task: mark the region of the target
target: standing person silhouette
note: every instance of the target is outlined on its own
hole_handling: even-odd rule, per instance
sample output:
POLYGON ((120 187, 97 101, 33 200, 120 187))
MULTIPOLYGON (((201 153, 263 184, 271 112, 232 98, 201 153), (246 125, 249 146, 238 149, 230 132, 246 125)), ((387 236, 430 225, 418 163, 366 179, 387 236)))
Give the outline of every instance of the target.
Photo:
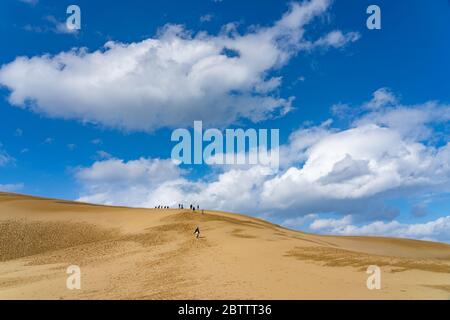
POLYGON ((199 227, 197 227, 194 232, 195 236, 196 234, 196 239, 198 239, 200 235, 200 232, 199 227))

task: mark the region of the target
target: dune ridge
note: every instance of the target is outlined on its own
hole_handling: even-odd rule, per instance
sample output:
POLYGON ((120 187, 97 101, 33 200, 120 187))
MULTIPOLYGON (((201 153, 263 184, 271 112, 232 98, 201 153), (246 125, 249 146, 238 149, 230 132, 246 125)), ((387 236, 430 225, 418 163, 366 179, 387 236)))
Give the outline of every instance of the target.
POLYGON ((308 234, 287 229, 260 219, 238 214, 206 210, 204 212, 174 209, 134 209, 123 207, 111 207, 0 192, 0 299, 450 299, 450 244, 404 239, 368 237, 343 237, 308 234), (382 270, 381 290, 370 290, 366 288, 367 266, 377 264, 382 270), (81 290, 69 290, 66 286, 66 268, 70 265, 81 266, 81 290), (200 239, 195 239, 193 232, 198 225, 201 231, 200 239))

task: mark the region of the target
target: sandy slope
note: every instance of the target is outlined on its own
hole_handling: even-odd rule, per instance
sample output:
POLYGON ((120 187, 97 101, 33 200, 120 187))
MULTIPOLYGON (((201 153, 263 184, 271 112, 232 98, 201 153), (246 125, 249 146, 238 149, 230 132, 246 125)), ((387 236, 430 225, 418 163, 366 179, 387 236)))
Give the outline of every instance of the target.
POLYGON ((98 206, 0 193, 0 299, 49 299, 123 299, 284 299, 407 299, 450 298, 450 245, 402 239, 359 237, 327 237, 291 231, 258 219, 228 213, 207 211, 203 214, 186 210, 153 210, 98 206), (368 290, 366 286, 366 267, 373 263, 382 267, 382 290, 368 290), (70 265, 80 265, 82 284, 81 290, 67 290, 66 285, 66 268, 70 265), (192 234, 197 225, 203 234, 197 241, 192 234))

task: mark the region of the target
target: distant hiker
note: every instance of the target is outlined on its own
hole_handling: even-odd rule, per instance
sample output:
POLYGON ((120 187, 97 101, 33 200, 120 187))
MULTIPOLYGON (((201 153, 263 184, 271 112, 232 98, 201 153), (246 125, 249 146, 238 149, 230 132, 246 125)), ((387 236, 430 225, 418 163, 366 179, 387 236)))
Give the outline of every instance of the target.
POLYGON ((197 210, 199 210, 199 205, 197 205, 197 210))
POLYGON ((193 211, 195 211, 195 205, 193 208, 193 211))
POLYGON ((192 205, 191 203, 190 208, 192 211, 192 205))
POLYGON ((194 232, 194 235, 195 233, 197 240, 199 238, 200 234, 200 232, 199 227, 197 227, 194 232))

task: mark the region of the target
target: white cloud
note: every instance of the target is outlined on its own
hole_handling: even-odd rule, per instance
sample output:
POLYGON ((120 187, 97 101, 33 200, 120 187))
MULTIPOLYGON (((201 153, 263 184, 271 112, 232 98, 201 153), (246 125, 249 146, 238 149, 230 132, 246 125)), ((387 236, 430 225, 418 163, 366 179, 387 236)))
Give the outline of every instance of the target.
POLYGON ((43 16, 44 24, 42 25, 36 25, 26 24, 22 29, 29 32, 40 33, 46 33, 50 32, 58 34, 70 34, 77 35, 80 31, 76 29, 71 29, 67 28, 66 21, 62 20, 62 21, 58 20, 55 16, 49 15, 44 17, 43 16))
POLYGON ((18 137, 21 137, 23 134, 23 130, 19 128, 18 127, 15 131, 14 135, 18 137))
POLYGON ((16 192, 21 190, 25 186, 21 183, 17 184, 0 184, 0 191, 5 192, 16 192))
POLYGON ((185 178, 186 173, 170 160, 148 159, 142 158, 138 160, 128 161, 113 159, 95 162, 91 167, 77 169, 76 178, 82 185, 84 190, 79 200, 85 202, 90 202, 108 204, 116 204, 139 207, 153 207, 160 204, 169 205, 175 205, 179 203, 196 203, 208 208, 235 210, 249 210, 255 207, 254 189, 263 182, 269 168, 255 167, 245 170, 230 170, 218 175, 213 181, 190 181, 185 178))
POLYGON ((395 190, 399 188, 426 186, 433 186, 440 187, 449 183, 448 156, 450 149, 450 144, 439 148, 428 147, 420 143, 404 140, 398 132, 392 129, 371 124, 336 132, 329 131, 321 138, 312 145, 307 147, 300 156, 306 158, 303 167, 289 167, 283 174, 265 182, 262 196, 272 202, 279 203, 280 207, 304 206, 311 202, 318 203, 326 199, 333 200, 346 200, 370 197, 388 190, 395 190), (298 198, 299 190, 302 190, 302 196, 298 198))
POLYGON ((360 34, 356 32, 351 32, 344 34, 340 30, 336 30, 329 33, 325 36, 320 38, 314 42, 309 45, 311 49, 318 47, 327 48, 333 47, 335 48, 339 48, 343 47, 349 43, 359 40, 360 34))
POLYGON ((312 222, 309 227, 312 231, 329 234, 342 235, 386 236, 421 239, 424 240, 430 240, 450 242, 450 216, 441 217, 434 220, 423 223, 410 224, 406 223, 401 223, 395 220, 387 222, 379 221, 372 222, 368 224, 359 226, 352 224, 352 217, 348 215, 338 219, 317 219, 312 222))
POLYGON ((43 144, 52 144, 54 142, 54 138, 48 137, 43 141, 43 144))
POLYGON ((65 20, 61 21, 59 20, 55 17, 51 15, 45 16, 45 20, 49 22, 52 26, 49 30, 55 33, 62 34, 77 34, 79 30, 75 29, 71 29, 67 28, 67 25, 65 20))
POLYGON ((309 227, 312 230, 318 231, 319 230, 339 230, 347 226, 351 223, 352 219, 350 215, 346 215, 340 219, 317 219, 312 222, 309 227))
POLYGON ((96 157, 100 159, 111 159, 112 157, 113 156, 109 153, 103 150, 98 150, 96 153, 96 157))
MULTIPOLYGON (((202 31, 194 35, 179 25, 167 25, 161 29, 156 37, 133 43, 107 42, 103 48, 92 53, 83 48, 57 54, 18 58, 0 68, 0 83, 11 91, 9 102, 14 106, 28 107, 34 111, 52 117, 76 119, 126 130, 142 130, 149 131, 162 127, 190 126, 195 119, 202 119, 206 125, 223 126, 243 117, 255 122, 288 112, 291 108, 293 97, 278 97, 277 92, 282 78, 270 78, 270 72, 283 66, 299 51, 308 49, 308 41, 304 39, 305 27, 315 18, 325 13, 330 4, 330 0, 312 0, 300 4, 294 2, 282 18, 269 27, 252 27, 244 34, 239 34, 233 24, 226 25, 218 35, 210 35, 202 31)), ((340 47, 357 38, 355 33, 345 34, 335 31, 319 41, 322 46, 340 47)))
MULTIPOLYGON (((167 204, 195 202, 203 207, 257 214, 268 213, 287 219, 313 213, 334 212, 346 215, 365 215, 367 219, 392 219, 397 213, 393 208, 386 206, 385 200, 400 196, 411 197, 428 192, 444 193, 450 190, 450 144, 426 144, 417 139, 415 135, 405 134, 406 127, 388 123, 383 125, 377 124, 375 115, 371 112, 362 115, 351 127, 344 129, 332 128, 332 121, 327 121, 317 126, 302 128, 292 133, 287 143, 280 146, 280 172, 274 172, 269 168, 261 166, 226 166, 206 177, 194 180, 187 178, 187 174, 169 160, 140 159, 135 161, 109 160, 96 162, 92 167, 82 169, 77 176, 84 188, 81 200, 145 207, 161 204, 161 198, 167 204), (153 162, 164 164, 165 169, 148 171, 149 165, 156 166, 153 162), (93 175, 99 177, 94 181, 87 178, 93 175), (89 171, 89 176, 80 173, 89 171), (149 178, 136 180, 144 176, 149 178)), ((428 108, 429 103, 416 106, 393 106, 386 110, 376 110, 389 118, 401 109, 407 119, 409 111, 414 116, 418 110, 424 113, 422 125, 432 130, 431 124, 442 120, 428 116, 428 112, 444 114, 449 107, 435 103, 433 109, 428 108)))
POLYGON ((450 106, 431 101, 419 105, 407 106, 400 104, 399 99, 385 87, 376 91, 372 100, 355 109, 358 116, 347 129, 333 129, 331 120, 319 126, 298 130, 292 134, 288 144, 281 147, 281 157, 285 171, 265 182, 262 192, 262 197, 277 205, 277 210, 294 210, 299 213, 318 212, 337 212, 357 214, 370 208, 374 211, 381 211, 389 216, 396 213, 383 206, 383 199, 403 195, 407 197, 422 193, 426 190, 444 193, 450 191, 450 144, 444 131, 437 132, 434 128, 445 127, 438 124, 450 121, 450 106))
POLYGON ((21 2, 31 5, 31 6, 35 6, 39 1, 40 0, 18 0, 21 2))
POLYGON ((95 145, 100 145, 104 142, 100 139, 98 138, 91 140, 91 143, 95 145))
POLYGON ((394 105, 398 103, 398 100, 396 96, 387 88, 381 88, 379 89, 373 93, 373 97, 370 101, 365 103, 362 107, 369 109, 377 109, 391 105, 394 105))
POLYGON ((76 177, 83 185, 85 194, 80 197, 79 201, 108 204, 117 204, 133 206, 148 206, 148 198, 157 187, 169 181, 177 179, 181 176, 182 172, 171 160, 147 159, 143 158, 126 162, 118 159, 111 159, 95 162, 90 168, 79 168, 76 172, 76 177))
POLYGON ((286 227, 297 229, 303 228, 306 224, 310 223, 319 217, 318 216, 317 214, 308 214, 308 215, 296 217, 294 218, 289 218, 284 221, 280 224, 286 227))
POLYGON ((206 14, 200 17, 200 22, 209 22, 213 19, 213 15, 211 14, 206 14))
POLYGON ((16 160, 11 156, 4 150, 3 149, 1 142, 0 145, 0 167, 5 166, 5 165, 13 163, 16 160))
POLYGON ((364 115, 354 121, 354 126, 361 126, 369 123, 390 128, 397 131, 404 139, 411 140, 423 141, 435 138, 433 130, 429 125, 435 123, 445 123, 450 121, 450 105, 442 105, 433 101, 415 106, 404 106, 399 104, 394 107, 390 106, 379 108, 375 111, 364 115))

